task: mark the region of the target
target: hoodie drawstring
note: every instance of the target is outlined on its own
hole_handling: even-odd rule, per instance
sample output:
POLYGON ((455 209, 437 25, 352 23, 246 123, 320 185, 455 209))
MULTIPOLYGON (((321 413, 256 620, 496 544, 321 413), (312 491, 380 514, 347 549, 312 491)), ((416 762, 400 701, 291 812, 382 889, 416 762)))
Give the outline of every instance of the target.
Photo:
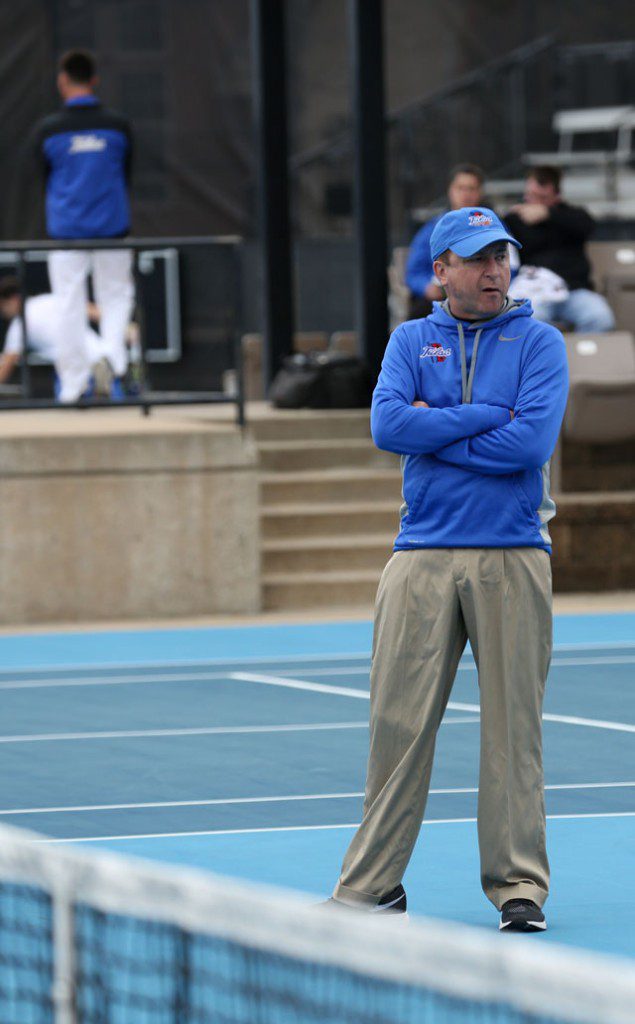
POLYGON ((473 381, 477 354, 480 338, 483 328, 479 328, 475 334, 471 362, 468 377, 464 330, 462 324, 459 320, 457 326, 459 337, 461 365, 462 391, 462 402, 465 404, 471 404, 473 381))

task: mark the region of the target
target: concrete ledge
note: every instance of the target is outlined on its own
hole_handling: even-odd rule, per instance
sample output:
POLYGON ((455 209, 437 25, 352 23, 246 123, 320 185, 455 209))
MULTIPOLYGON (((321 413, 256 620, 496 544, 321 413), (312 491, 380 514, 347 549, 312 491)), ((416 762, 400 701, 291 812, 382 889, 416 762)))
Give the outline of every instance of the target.
POLYGON ((1 514, 0 519, 0 624, 23 624, 176 617, 231 613, 254 613, 260 610, 257 457, 255 446, 230 424, 207 419, 205 413, 191 409, 181 411, 163 410, 145 418, 129 410, 0 415, 1 514))

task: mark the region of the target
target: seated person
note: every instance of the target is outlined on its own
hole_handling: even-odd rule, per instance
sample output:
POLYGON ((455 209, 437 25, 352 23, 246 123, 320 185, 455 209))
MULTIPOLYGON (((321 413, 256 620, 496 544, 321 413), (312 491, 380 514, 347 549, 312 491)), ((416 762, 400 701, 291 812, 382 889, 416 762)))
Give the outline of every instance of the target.
MULTIPOLYGON (((63 318, 58 297, 52 294, 42 294, 27 298, 25 311, 29 349, 46 362, 56 365, 59 333, 63 328, 63 318)), ((0 385, 8 381, 23 355, 22 300, 17 278, 7 277, 0 280, 0 316, 10 322, 6 335, 4 349, 0 357, 0 385)), ((89 361, 97 377, 102 366, 106 364, 104 343, 96 331, 88 327, 85 336, 85 343, 89 361)), ((97 389, 98 393, 114 396, 111 391, 112 373, 109 380, 104 380, 103 387, 97 389)), ((92 304, 88 304, 88 316, 95 321, 99 319, 99 309, 92 304)))
POLYGON ((447 192, 449 208, 424 224, 417 232, 412 241, 406 267, 406 282, 411 294, 409 318, 413 319, 427 316, 432 310, 432 302, 441 300, 444 296, 433 272, 430 254, 430 239, 437 223, 448 210, 456 210, 466 206, 481 206, 484 177, 484 172, 475 165, 467 163, 455 166, 449 176, 447 192))
POLYGON ((600 332, 613 330, 615 322, 613 314, 605 298, 594 291, 590 277, 590 266, 584 247, 594 227, 594 220, 585 209, 564 202, 560 193, 561 172, 557 167, 532 167, 527 176, 524 202, 513 207, 505 217, 505 222, 510 232, 522 245, 519 255, 522 266, 545 268, 563 280, 559 294, 556 288, 550 297, 540 298, 536 295, 531 296, 535 318, 549 322, 566 322, 576 331, 600 332))

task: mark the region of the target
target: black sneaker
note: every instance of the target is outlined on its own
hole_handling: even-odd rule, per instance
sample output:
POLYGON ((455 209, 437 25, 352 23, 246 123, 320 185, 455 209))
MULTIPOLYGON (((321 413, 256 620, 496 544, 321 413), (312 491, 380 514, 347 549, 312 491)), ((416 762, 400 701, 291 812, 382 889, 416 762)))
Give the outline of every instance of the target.
POLYGON ((377 904, 370 907, 362 903, 355 903, 337 899, 332 897, 318 906, 324 907, 341 906, 354 909, 365 910, 371 913, 394 914, 402 914, 407 916, 407 900, 405 890, 401 884, 382 897, 377 904))
POLYGON ((537 930, 545 930, 547 926, 544 914, 534 902, 527 899, 517 898, 506 901, 501 908, 501 915, 499 929, 504 930, 529 932, 537 930))
POLYGON ((377 905, 371 908, 371 912, 376 913, 407 914, 407 899, 404 887, 400 884, 386 895, 382 896, 377 905))

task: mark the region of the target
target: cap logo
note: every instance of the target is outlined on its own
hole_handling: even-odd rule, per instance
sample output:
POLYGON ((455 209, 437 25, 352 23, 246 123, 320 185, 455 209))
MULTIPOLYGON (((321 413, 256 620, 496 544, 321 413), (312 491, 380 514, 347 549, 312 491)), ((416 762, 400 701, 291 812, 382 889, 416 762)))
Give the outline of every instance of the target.
POLYGON ((470 212, 468 219, 469 225, 473 227, 488 227, 493 224, 492 217, 477 210, 470 212))

